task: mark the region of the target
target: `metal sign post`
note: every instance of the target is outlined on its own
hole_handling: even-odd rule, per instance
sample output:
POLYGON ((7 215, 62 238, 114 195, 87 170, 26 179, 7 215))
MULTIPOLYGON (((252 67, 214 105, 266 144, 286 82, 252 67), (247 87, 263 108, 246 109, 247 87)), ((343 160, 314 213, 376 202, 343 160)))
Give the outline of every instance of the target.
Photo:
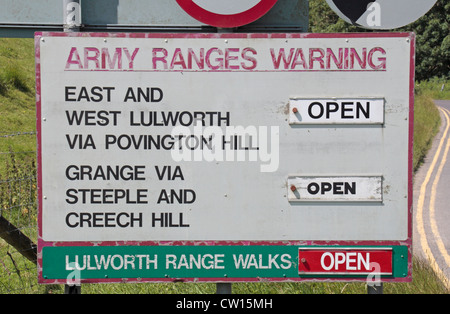
POLYGON ((65 32, 72 32, 80 31, 81 21, 81 1, 79 0, 63 0, 63 12, 64 24, 63 22, 65 32))
MULTIPOLYGON (((76 32, 80 31, 81 21, 81 5, 80 0, 63 0, 63 24, 64 32, 76 32)), ((77 282, 78 283, 66 283, 64 293, 67 294, 81 294, 81 284, 77 282)))

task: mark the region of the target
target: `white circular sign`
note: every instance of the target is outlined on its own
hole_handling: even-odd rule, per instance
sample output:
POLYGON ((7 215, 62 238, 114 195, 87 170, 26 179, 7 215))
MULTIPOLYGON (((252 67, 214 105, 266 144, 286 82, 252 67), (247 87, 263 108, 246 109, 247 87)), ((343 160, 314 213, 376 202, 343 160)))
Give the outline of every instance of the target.
POLYGON ((194 18, 206 24, 217 27, 228 28, 236 27, 251 23, 266 14, 278 0, 195 0, 177 0, 177 3, 190 15, 194 18))
POLYGON ((425 14, 433 7, 437 0, 327 0, 328 5, 343 19, 349 23, 371 29, 393 29, 407 25, 415 21, 425 14))

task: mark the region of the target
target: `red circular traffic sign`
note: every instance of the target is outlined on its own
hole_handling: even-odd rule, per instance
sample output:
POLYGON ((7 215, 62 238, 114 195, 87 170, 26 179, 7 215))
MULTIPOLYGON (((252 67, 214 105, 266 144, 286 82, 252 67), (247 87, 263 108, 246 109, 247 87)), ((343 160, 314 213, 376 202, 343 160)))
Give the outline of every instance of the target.
POLYGON ((236 27, 248 24, 258 19, 264 15, 273 7, 277 0, 195 0, 176 0, 179 5, 191 16, 199 21, 212 26, 224 28, 229 28, 236 27))

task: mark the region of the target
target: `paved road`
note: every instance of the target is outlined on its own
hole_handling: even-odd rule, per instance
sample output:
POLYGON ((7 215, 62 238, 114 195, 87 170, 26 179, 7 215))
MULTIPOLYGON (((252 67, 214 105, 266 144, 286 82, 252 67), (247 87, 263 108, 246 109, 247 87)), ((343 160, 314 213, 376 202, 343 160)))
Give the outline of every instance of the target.
POLYGON ((449 290, 450 288, 450 151, 450 101, 435 101, 440 111, 442 121, 440 131, 434 140, 432 147, 422 167, 416 174, 414 181, 414 228, 413 243, 414 255, 424 258, 429 260, 436 273, 445 278, 444 282, 449 290))

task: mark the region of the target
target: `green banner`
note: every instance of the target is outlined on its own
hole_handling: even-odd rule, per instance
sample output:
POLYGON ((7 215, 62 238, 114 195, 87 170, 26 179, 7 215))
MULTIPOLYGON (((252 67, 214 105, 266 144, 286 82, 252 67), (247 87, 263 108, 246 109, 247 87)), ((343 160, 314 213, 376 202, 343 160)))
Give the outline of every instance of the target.
MULTIPOLYGON (((292 278, 299 278, 298 263, 299 246, 70 246, 62 247, 43 247, 42 252, 42 279, 117 279, 126 278, 130 279, 199 278, 271 278, 275 279, 292 278)), ((393 274, 389 278, 406 277, 408 272, 408 248, 404 246, 393 246, 393 274)))

